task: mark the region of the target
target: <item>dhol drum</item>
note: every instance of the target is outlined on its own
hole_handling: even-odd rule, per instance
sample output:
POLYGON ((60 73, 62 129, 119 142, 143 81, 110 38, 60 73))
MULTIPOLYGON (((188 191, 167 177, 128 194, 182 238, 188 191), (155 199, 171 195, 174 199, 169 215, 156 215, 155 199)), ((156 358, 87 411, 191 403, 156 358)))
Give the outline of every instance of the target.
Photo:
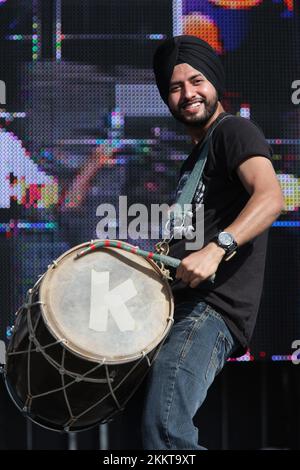
POLYGON ((38 424, 50 429, 60 431, 79 431, 107 421, 123 409, 145 377, 173 323, 173 297, 168 283, 157 264, 136 254, 136 247, 122 242, 123 249, 108 247, 98 250, 88 250, 91 241, 74 247, 57 259, 29 292, 25 303, 17 312, 11 340, 8 346, 5 370, 5 381, 12 399, 22 412, 38 424), (89 253, 79 256, 83 249, 89 253))

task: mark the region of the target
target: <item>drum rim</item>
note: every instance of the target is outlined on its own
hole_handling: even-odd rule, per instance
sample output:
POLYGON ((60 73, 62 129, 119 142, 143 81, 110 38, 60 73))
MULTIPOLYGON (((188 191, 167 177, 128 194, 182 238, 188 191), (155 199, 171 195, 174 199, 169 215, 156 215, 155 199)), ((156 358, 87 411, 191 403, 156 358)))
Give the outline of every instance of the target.
MULTIPOLYGON (((81 353, 80 348, 76 348, 76 344, 73 347, 73 343, 59 336, 49 320, 50 316, 47 313, 47 305, 44 301, 42 293, 43 286, 47 280, 48 276, 47 276, 56 266, 60 262, 71 253, 81 248, 84 248, 90 246, 90 244, 104 241, 105 240, 95 239, 72 247, 61 255, 49 265, 47 270, 38 282, 39 292, 41 302, 40 311, 46 327, 54 338, 58 341, 69 351, 76 356, 84 360, 96 363, 103 363, 113 365, 129 363, 136 361, 144 357, 160 345, 168 335, 173 324, 174 306, 174 300, 172 291, 170 286, 159 267, 152 259, 142 258, 149 264, 150 264, 159 275, 164 284, 169 298, 169 309, 166 327, 165 328, 160 338, 138 354, 133 354, 125 358, 108 359, 103 356, 89 354, 88 356, 81 353)), ((134 245, 122 241, 122 245, 130 247, 134 247, 134 245)), ((118 248, 112 247, 105 247, 104 249, 116 251, 119 249, 118 248)), ((117 240, 109 240, 113 242, 117 240)), ((136 256, 140 256, 137 253, 136 256)), ((59 332, 59 327, 57 329, 59 332)))

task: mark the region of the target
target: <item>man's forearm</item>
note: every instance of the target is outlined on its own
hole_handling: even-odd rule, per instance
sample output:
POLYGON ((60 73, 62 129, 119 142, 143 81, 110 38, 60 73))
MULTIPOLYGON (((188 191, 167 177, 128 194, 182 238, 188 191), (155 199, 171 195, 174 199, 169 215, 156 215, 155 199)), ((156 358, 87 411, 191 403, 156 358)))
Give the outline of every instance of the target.
POLYGON ((256 237, 268 228, 279 216, 283 208, 283 201, 282 196, 271 193, 269 194, 259 194, 253 193, 253 194, 246 205, 233 223, 228 226, 223 228, 223 230, 231 233, 234 237, 238 245, 239 246, 244 244, 256 237))

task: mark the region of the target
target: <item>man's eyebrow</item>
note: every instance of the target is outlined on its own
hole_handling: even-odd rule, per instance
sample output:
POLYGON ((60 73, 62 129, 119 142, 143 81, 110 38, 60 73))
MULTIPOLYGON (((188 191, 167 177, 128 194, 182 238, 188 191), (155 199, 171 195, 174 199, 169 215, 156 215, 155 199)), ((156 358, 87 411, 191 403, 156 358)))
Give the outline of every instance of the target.
MULTIPOLYGON (((189 78, 188 80, 192 80, 198 77, 204 78, 204 76, 200 73, 197 74, 190 77, 189 78)), ((180 84, 183 82, 181 81, 175 81, 170 83, 170 87, 175 85, 180 84)))

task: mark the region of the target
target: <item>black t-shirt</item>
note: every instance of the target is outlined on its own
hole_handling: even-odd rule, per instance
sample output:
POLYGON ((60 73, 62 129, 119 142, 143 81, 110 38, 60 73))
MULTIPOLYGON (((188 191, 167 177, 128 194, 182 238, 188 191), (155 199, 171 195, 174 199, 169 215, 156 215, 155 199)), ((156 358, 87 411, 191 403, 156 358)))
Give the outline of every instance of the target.
MULTIPOLYGON (((272 150, 259 127, 249 120, 241 117, 230 115, 217 126, 212 135, 207 161, 193 201, 198 204, 204 204, 204 247, 220 231, 224 229, 234 221, 248 201, 250 196, 237 175, 236 170, 240 163, 252 156, 262 156, 272 160, 272 150)), ((186 287, 182 282, 175 281, 171 285, 176 303, 191 297, 202 299, 218 311, 223 317, 228 327, 242 345, 235 355, 241 355, 248 347, 254 329, 262 291, 268 233, 268 229, 254 239, 239 247, 236 254, 228 261, 222 261, 218 268, 214 284, 204 281, 195 288, 186 287)), ((189 156, 182 166, 177 191, 177 199, 188 176, 192 170, 199 155, 200 142, 194 148, 189 156)), ((170 244, 170 255, 181 258, 185 257, 189 252, 183 250, 183 241, 173 240, 170 244)), ((221 113, 216 120, 219 120, 229 113, 221 113)))

